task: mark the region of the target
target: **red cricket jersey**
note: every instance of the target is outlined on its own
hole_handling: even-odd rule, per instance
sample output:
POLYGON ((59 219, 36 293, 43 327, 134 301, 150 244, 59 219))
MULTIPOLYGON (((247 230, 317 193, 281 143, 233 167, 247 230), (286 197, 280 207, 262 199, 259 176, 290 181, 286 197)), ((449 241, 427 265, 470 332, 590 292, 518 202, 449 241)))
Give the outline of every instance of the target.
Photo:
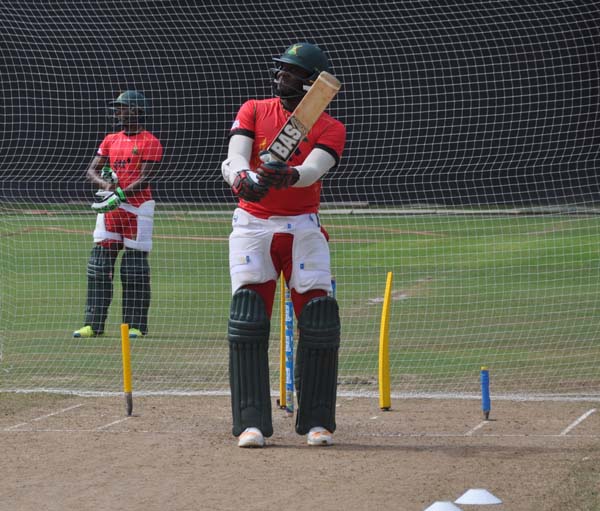
MULTIPOLYGON (((249 100, 242 105, 231 128, 231 134, 242 134, 254 139, 250 164, 252 171, 260 165, 259 153, 267 148, 285 123, 291 113, 284 109, 279 98, 272 98, 261 100, 249 100)), ((258 203, 239 200, 239 207, 260 218, 268 218, 272 216, 290 216, 309 213, 317 213, 320 205, 321 179, 307 187, 291 187, 280 190, 270 189, 267 195, 258 203)), ((346 130, 343 124, 324 112, 319 118, 288 162, 290 166, 300 165, 315 147, 325 150, 333 156, 337 166, 345 144, 346 130)))
MULTIPOLYGON (((140 178, 142 163, 146 161, 159 162, 163 157, 163 148, 159 140, 147 130, 134 135, 126 135, 124 131, 120 132, 108 134, 99 146, 97 155, 109 158, 109 164, 116 173, 119 180, 119 186, 123 188, 140 178)), ((151 187, 148 185, 143 189, 128 195, 127 202, 136 207, 147 201, 152 199, 151 187)))

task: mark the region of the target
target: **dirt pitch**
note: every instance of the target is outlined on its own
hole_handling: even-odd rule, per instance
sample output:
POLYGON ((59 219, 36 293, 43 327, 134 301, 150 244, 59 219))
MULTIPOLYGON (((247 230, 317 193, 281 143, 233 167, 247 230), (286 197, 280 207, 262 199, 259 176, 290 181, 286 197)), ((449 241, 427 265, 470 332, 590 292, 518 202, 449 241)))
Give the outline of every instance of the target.
POLYGON ((230 432, 229 398, 216 396, 184 397, 134 397, 134 416, 126 418, 124 400, 120 396, 104 398, 0 393, 0 446, 3 473, 0 479, 0 510, 9 511, 125 510, 129 511, 180 510, 374 510, 421 511, 437 501, 453 501, 470 488, 485 488, 504 502, 493 506, 460 506, 462 510, 559 511, 600 510, 600 415, 595 402, 494 402, 490 421, 483 422, 477 400, 395 400, 392 411, 381 412, 375 399, 338 397, 338 426, 333 447, 313 448, 293 432, 293 422, 279 410, 274 410, 275 433, 264 450, 238 449, 230 432))

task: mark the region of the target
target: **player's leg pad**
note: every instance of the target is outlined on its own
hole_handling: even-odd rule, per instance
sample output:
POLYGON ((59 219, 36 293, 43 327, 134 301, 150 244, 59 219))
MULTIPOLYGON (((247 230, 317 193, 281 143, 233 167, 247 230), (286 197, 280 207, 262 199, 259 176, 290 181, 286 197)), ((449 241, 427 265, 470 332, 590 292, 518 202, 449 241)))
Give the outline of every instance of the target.
POLYGON ((267 438, 273 434, 271 411, 268 354, 268 344, 270 328, 270 322, 265 309, 263 299, 253 290, 243 288, 236 291, 232 298, 228 328, 229 348, 229 369, 233 425, 232 434, 238 437, 247 427, 257 427, 267 438))
POLYGON ((90 325, 93 331, 97 334, 103 333, 108 310, 112 300, 113 292, 113 273, 118 250, 106 248, 100 245, 95 245, 92 250, 87 265, 87 295, 85 311, 85 325, 90 325))
POLYGON ((307 434, 311 428, 321 426, 332 432, 336 430, 335 411, 337 390, 338 356, 340 341, 340 324, 338 304, 334 298, 327 296, 313 299, 307 303, 300 315, 298 323, 299 335, 295 368, 295 384, 298 397, 298 409, 296 419, 296 433, 307 434))
POLYGON ((121 267, 120 271, 123 295, 123 323, 128 324, 132 328, 136 328, 146 335, 148 330, 148 313, 151 297, 150 272, 150 267, 148 261, 148 253, 138 250, 125 248, 121 263, 121 267))

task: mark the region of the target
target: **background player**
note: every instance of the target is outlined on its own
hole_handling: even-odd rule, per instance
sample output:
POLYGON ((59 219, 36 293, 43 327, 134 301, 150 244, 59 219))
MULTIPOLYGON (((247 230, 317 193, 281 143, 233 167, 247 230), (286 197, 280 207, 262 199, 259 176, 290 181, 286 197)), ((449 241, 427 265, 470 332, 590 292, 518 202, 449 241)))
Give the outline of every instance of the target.
POLYGON ((73 333, 73 337, 91 337, 103 334, 106 319, 113 293, 113 275, 116 260, 120 250, 124 248, 120 271, 123 296, 122 321, 130 326, 130 338, 145 336, 148 329, 148 312, 151 295, 148 255, 152 247, 152 233, 155 202, 152 198, 150 183, 163 154, 163 148, 159 140, 142 126, 147 108, 145 97, 137 91, 127 90, 111 103, 113 119, 121 131, 107 135, 101 143, 97 153, 87 170, 87 178, 102 190, 97 193, 103 200, 92 205, 93 209, 98 212, 93 238, 95 243, 87 265, 88 284, 84 326, 73 333))
POLYGON ((234 436, 239 436, 239 447, 263 447, 265 438, 272 435, 272 425, 268 360, 268 339, 277 278, 282 270, 290 289, 299 331, 295 370, 295 384, 298 397, 298 409, 295 428, 298 434, 307 434, 308 445, 330 445, 335 427, 335 409, 340 326, 338 306, 334 298, 328 296, 331 286, 330 255, 325 231, 321 227, 319 217, 321 179, 327 171, 338 164, 345 144, 346 130, 342 123, 324 112, 286 165, 278 161, 262 162, 261 156, 321 71, 329 71, 328 60, 323 51, 313 44, 300 43, 290 46, 281 57, 272 59, 278 64, 272 71, 275 98, 248 101, 242 105, 231 128, 227 159, 222 164, 223 176, 239 199, 233 218, 233 228, 230 238, 230 270, 233 294, 228 329, 230 352, 229 365, 234 436))

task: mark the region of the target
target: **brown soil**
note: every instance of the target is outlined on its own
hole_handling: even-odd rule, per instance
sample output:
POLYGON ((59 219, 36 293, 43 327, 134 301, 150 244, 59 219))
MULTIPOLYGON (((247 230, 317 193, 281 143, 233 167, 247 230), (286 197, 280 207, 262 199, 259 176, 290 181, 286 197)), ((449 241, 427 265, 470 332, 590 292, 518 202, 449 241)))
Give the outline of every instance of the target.
POLYGON ((375 510, 422 511, 436 501, 453 501, 470 488, 485 488, 504 501, 496 506, 461 506, 463 510, 572 511, 600 509, 600 413, 596 411, 567 432, 568 427, 598 404, 587 402, 494 402, 490 421, 483 423, 477 400, 407 400, 392 402, 393 410, 382 413, 375 399, 338 397, 338 426, 333 447, 310 447, 293 430, 293 420, 279 410, 274 410, 275 433, 263 450, 239 449, 231 435, 229 399, 221 396, 179 397, 134 397, 134 417, 126 417, 123 397, 96 398, 69 396, 0 394, 0 450, 3 470, 0 479, 0 511, 126 510, 130 511, 177 510, 375 510))

